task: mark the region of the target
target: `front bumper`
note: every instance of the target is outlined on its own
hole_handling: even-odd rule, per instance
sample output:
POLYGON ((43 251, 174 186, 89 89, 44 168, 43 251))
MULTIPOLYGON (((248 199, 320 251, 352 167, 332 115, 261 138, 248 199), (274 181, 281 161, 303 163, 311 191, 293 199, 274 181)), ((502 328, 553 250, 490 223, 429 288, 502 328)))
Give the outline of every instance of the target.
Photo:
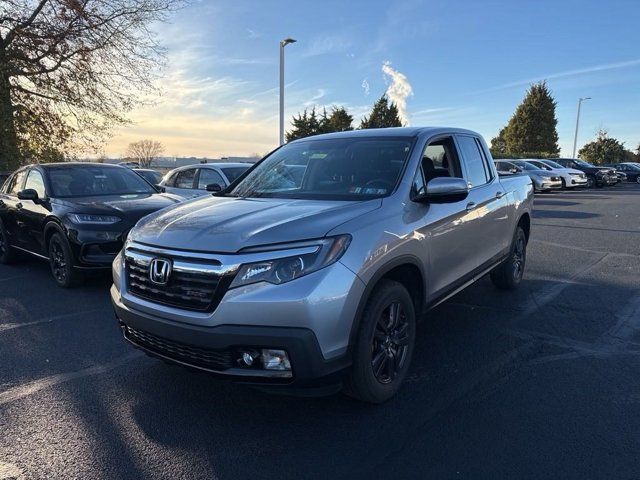
POLYGON ((180 365, 207 372, 239 382, 279 388, 296 389, 322 388, 333 392, 340 387, 345 372, 352 363, 348 353, 329 359, 324 358, 316 336, 309 328, 225 324, 211 327, 184 324, 132 309, 123 303, 116 288, 112 285, 111 296, 117 319, 125 337, 131 344, 152 356, 180 365), (292 374, 289 378, 282 375, 277 371, 245 369, 236 360, 236 352, 247 347, 283 349, 288 353, 292 367, 292 374), (197 350, 198 359, 205 355, 226 355, 225 360, 228 364, 220 368, 212 368, 195 359, 195 354, 188 354, 188 350, 197 350), (141 332, 155 338, 156 342, 140 341, 140 336, 132 335, 132 331, 141 332))
POLYGON ((566 179, 565 182, 567 187, 575 187, 586 186, 588 182, 586 176, 582 177, 574 176, 570 176, 570 178, 566 179))
POLYGON ((541 191, 546 191, 560 189, 562 188, 562 181, 554 181, 545 179, 541 181, 536 180, 534 183, 536 190, 541 191))

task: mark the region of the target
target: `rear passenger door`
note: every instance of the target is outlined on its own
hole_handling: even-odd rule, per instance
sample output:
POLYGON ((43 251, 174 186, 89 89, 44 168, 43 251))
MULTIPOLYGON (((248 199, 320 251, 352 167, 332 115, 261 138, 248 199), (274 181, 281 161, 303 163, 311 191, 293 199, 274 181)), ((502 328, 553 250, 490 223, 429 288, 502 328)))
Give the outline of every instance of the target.
POLYGON ((9 237, 9 242, 13 245, 18 245, 17 239, 19 232, 18 205, 21 207, 21 203, 17 196, 18 192, 22 190, 26 175, 26 169, 16 171, 4 184, 0 194, 0 218, 9 237))
POLYGON ((180 196, 186 199, 191 198, 196 195, 195 185, 197 168, 188 168, 177 172, 165 186, 165 190, 169 193, 172 193, 180 196))
POLYGON ((510 246, 513 232, 509 231, 511 223, 508 214, 508 197, 491 164, 491 158, 481 139, 471 135, 456 134, 458 149, 462 156, 462 161, 466 179, 470 190, 467 199, 467 209, 475 213, 470 225, 470 233, 473 237, 476 251, 477 267, 483 267, 488 265, 501 257, 510 246))

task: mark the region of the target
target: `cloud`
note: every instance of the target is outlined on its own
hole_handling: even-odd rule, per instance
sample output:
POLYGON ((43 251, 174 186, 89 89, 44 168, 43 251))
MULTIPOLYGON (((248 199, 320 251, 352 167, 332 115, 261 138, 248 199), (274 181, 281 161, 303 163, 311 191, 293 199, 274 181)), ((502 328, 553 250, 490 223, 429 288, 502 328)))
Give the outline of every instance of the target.
POLYGON ((351 41, 340 35, 325 35, 312 41, 308 49, 303 54, 304 57, 309 57, 323 55, 331 53, 338 53, 347 51, 351 46, 351 41))
POLYGON ((361 85, 364 91, 365 96, 368 96, 370 92, 370 87, 369 83, 367 79, 363 79, 362 83, 361 85))
POLYGON ((523 79, 482 90, 475 93, 482 93, 502 90, 517 87, 528 85, 543 80, 551 80, 584 75, 604 71, 623 68, 627 68, 636 66, 640 66, 640 58, 626 61, 604 64, 596 65, 588 67, 543 75, 536 78, 523 79))
POLYGON ((247 29, 248 38, 252 40, 258 38, 262 35, 254 30, 247 28, 246 31, 247 29))
POLYGON ((392 68, 390 62, 387 61, 382 64, 382 70, 385 77, 387 79, 391 82, 387 89, 386 93, 389 99, 393 101, 398 107, 400 117, 404 124, 409 124, 409 120, 407 112, 407 98, 413 95, 413 89, 406 76, 398 71, 392 68))

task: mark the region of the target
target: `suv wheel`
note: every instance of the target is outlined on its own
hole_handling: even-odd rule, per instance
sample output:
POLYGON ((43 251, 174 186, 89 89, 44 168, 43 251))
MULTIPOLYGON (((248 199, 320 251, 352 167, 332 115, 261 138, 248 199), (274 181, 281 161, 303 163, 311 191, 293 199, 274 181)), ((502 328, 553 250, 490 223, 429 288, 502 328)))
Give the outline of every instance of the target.
POLYGON ((509 290, 517 288, 521 281, 523 276, 526 263, 526 254, 527 240, 523 229, 518 225, 512 242, 510 255, 506 260, 496 267, 490 273, 490 277, 495 286, 504 290, 509 290))
POLYGON ((59 233, 54 233, 49 242, 49 261, 52 274, 57 285, 64 288, 68 288, 74 286, 80 279, 80 272, 76 271, 73 266, 73 258, 69 244, 63 236, 59 233))
POLYGON ((594 177, 590 175, 588 176, 587 177, 587 187, 589 188, 593 188, 596 186, 596 182, 594 177))
POLYGON ((415 340, 416 322, 413 302, 406 288, 400 283, 390 280, 382 280, 372 293, 364 310, 354 348, 353 365, 345 388, 346 393, 362 401, 373 403, 381 403, 393 397, 399 389, 407 374, 412 356, 415 340))
POLYGON ((17 256, 17 252, 10 247, 7 233, 1 220, 0 221, 0 263, 5 264, 10 264, 15 260, 17 256))

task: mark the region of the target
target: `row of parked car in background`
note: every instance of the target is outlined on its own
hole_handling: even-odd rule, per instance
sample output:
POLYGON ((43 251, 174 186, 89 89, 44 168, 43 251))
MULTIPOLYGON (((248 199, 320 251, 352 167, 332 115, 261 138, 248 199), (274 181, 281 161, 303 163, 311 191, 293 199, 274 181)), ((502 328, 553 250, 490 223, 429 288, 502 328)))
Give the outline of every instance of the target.
POLYGON ((495 160, 497 170, 501 176, 518 175, 528 175, 533 183, 536 192, 542 192, 563 189, 569 189, 583 187, 591 188, 615 185, 624 182, 640 183, 640 163, 629 162, 600 166, 596 166, 579 159, 563 158, 555 158, 553 159, 503 159, 495 160))
POLYGON ((0 188, 0 263, 9 263, 25 252, 48 261, 55 282, 63 288, 78 284, 87 270, 112 269, 111 298, 124 339, 153 357, 272 389, 292 387, 326 393, 342 390, 361 400, 378 403, 393 397, 407 374, 414 348, 417 317, 487 274, 500 289, 516 289, 524 276, 534 191, 543 191, 618 184, 624 166, 627 181, 640 177, 640 166, 631 163, 599 168, 577 159, 492 159, 485 141, 473 131, 444 128, 399 128, 335 133, 291 142, 256 164, 208 163, 177 168, 164 175, 133 163, 121 165, 74 162, 25 166, 12 173, 0 188))

